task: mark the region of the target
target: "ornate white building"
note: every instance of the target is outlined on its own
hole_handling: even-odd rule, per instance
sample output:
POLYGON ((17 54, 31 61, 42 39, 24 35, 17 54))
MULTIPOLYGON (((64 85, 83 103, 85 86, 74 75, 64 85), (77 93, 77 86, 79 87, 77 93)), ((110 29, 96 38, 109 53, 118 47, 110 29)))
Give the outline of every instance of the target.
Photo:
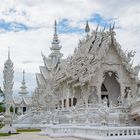
POLYGON ((79 43, 72 56, 62 60, 63 55, 60 51, 61 47, 57 32, 57 24, 55 20, 55 30, 51 50, 51 54, 47 57, 42 53, 44 64, 44 66, 40 66, 40 73, 36 73, 37 86, 32 97, 32 107, 18 122, 25 124, 34 124, 38 127, 44 128, 42 134, 46 134, 52 136, 74 136, 84 138, 90 138, 92 139, 96 137, 103 139, 104 138, 108 139, 113 136, 125 137, 136 136, 140 135, 140 128, 135 126, 140 126, 140 82, 138 77, 140 66, 138 65, 134 67, 133 64, 134 51, 123 51, 120 46, 115 37, 114 25, 107 30, 103 29, 99 31, 98 27, 90 33, 90 28, 87 21, 85 31, 86 35, 79 43))

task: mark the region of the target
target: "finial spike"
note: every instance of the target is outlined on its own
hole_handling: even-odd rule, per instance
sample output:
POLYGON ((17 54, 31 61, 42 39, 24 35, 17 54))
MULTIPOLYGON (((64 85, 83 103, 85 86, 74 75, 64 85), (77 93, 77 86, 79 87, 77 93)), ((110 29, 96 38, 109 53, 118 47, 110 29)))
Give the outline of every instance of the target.
POLYGON ((87 19, 85 30, 86 33, 89 33, 90 29, 88 22, 88 21, 87 19))
POLYGON ((10 59, 10 47, 8 47, 8 59, 10 59))
POLYGON ((115 23, 114 21, 112 28, 113 31, 115 27, 115 23))
POLYGON ((57 35, 57 21, 55 19, 54 26, 54 30, 55 30, 54 34, 57 35))
POLYGON ((103 33, 104 32, 106 28, 106 24, 105 24, 103 29, 103 33))
POLYGON ((111 23, 109 29, 111 33, 112 26, 111 28, 111 23))
POLYGON ((96 31, 97 32, 98 32, 99 24, 97 24, 96 31))
POLYGON ((25 71, 23 69, 23 79, 22 83, 25 83, 25 71))

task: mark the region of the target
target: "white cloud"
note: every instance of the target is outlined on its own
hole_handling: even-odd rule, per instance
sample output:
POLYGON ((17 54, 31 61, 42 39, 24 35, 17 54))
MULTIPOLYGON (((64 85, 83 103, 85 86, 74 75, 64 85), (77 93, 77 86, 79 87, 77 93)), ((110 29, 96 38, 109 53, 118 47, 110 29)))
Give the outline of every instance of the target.
MULTIPOLYGON (((15 74, 22 72, 23 69, 32 75, 30 79, 28 75, 27 81, 32 78, 32 76, 35 72, 39 72, 39 65, 43 65, 41 54, 41 50, 45 55, 49 55, 51 43, 53 32, 53 23, 55 18, 59 21, 62 19, 68 19, 70 27, 78 27, 83 28, 85 23, 83 22, 90 18, 92 14, 93 15, 97 13, 101 15, 105 20, 112 19, 116 21, 116 26, 119 27, 116 31, 118 40, 124 49, 133 49, 137 51, 136 58, 136 62, 140 61, 139 60, 140 54, 139 44, 140 44, 139 38, 140 34, 140 12, 139 8, 140 4, 140 1, 136 0, 128 0, 108 1, 106 2, 102 0, 77 0, 79 1, 71 0, 60 0, 62 1, 54 0, 7 0, 0 0, 0 19, 3 19, 8 22, 15 22, 22 23, 28 26, 35 27, 40 27, 39 29, 26 31, 16 32, 6 32, 1 29, 2 33, 0 33, 0 54, 1 58, 0 63, 1 70, 0 75, 2 85, 2 74, 3 64, 7 57, 8 46, 12 47, 11 48, 11 57, 14 62, 15 70, 15 74)), ((60 35, 61 45, 63 46, 62 51, 65 55, 65 58, 68 54, 72 54, 75 47, 77 46, 79 38, 81 38, 81 35, 77 33, 66 33, 60 35)), ((29 82, 30 90, 33 90, 33 84, 29 82)), ((95 29, 95 23, 90 23, 93 29, 95 29)), ((15 80, 20 81, 21 77, 19 75, 15 80)), ((18 86, 15 86, 15 90, 17 90, 18 86)), ((32 79, 35 81, 35 78, 32 79)))

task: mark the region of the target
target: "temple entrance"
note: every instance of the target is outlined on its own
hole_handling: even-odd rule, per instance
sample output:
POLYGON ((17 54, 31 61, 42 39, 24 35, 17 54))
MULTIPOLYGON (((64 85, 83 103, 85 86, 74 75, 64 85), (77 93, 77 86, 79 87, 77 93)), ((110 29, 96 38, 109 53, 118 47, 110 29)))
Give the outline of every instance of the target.
POLYGON ((112 104, 117 104, 118 102, 117 100, 120 95, 120 85, 116 79, 117 79, 117 74, 115 72, 109 71, 110 72, 105 72, 104 76, 105 78, 101 86, 101 100, 104 100, 102 99, 107 98, 108 102, 108 107, 112 101, 112 104))
POLYGON ((23 107, 23 112, 26 112, 26 107, 23 107))

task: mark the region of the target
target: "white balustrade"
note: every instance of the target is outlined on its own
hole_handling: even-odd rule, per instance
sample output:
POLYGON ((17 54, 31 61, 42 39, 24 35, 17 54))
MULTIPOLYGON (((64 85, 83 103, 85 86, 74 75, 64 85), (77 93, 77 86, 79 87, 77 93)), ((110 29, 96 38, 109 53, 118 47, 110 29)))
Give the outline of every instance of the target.
MULTIPOLYGON (((108 126, 100 127, 84 126, 68 125, 51 125, 47 127, 46 128, 46 135, 48 135, 52 137, 63 137, 70 136, 84 138, 93 138, 98 137, 102 138, 125 137, 134 137, 132 138, 139 136, 140 138, 140 127, 106 127, 108 126)), ((44 128, 43 130, 43 135, 44 133, 44 128)))

